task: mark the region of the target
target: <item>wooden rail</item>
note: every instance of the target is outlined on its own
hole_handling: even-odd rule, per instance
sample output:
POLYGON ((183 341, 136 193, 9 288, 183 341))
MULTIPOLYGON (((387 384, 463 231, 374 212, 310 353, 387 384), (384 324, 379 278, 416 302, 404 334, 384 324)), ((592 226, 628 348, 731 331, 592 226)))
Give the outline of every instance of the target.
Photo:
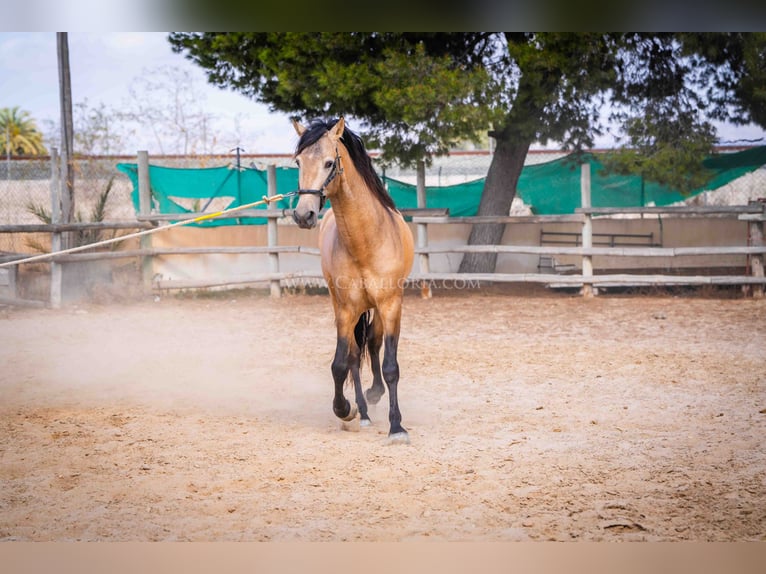
MULTIPOLYGON (((619 246, 653 246, 657 245, 654 240, 654 233, 640 234, 618 233, 593 233, 594 244, 607 245, 612 247, 619 246)), ((563 245, 571 245, 580 246, 582 237, 581 233, 575 232, 554 232, 541 229, 540 234, 540 245, 548 244, 563 245)))
POLYGON ((35 224, 20 224, 0 225, 0 232, 7 233, 59 233, 76 231, 95 230, 141 229, 146 229, 154 227, 150 222, 140 221, 87 222, 69 223, 35 224))
POLYGON ((723 255, 754 255, 766 253, 766 245, 752 246, 679 247, 670 247, 666 248, 654 247, 554 247, 515 245, 460 245, 460 246, 415 248, 415 252, 432 254, 439 253, 487 253, 510 254, 558 255, 583 256, 611 256, 626 257, 630 256, 649 257, 703 256, 708 255, 718 256, 723 255))
POLYGON ((750 204, 738 206, 662 206, 640 207, 585 207, 576 208, 574 212, 586 215, 602 215, 633 214, 644 215, 669 214, 699 216, 699 215, 714 216, 736 216, 740 214, 758 214, 763 213, 763 209, 762 204, 750 204))
POLYGON ((609 286, 679 285, 761 285, 766 284, 766 277, 757 277, 745 275, 702 276, 676 275, 607 274, 587 276, 583 274, 561 275, 526 273, 515 274, 509 273, 477 273, 473 274, 457 273, 412 273, 409 279, 416 282, 420 281, 437 282, 460 282, 465 285, 472 282, 503 283, 530 282, 535 283, 558 284, 576 286, 580 287, 587 283, 592 285, 609 286))

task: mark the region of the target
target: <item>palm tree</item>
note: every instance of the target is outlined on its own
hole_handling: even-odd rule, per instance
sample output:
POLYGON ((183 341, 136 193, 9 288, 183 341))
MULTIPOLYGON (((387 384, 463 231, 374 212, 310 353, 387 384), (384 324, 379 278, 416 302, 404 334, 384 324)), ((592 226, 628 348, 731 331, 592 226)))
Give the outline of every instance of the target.
POLYGON ((4 155, 46 155, 47 151, 43 143, 43 137, 36 124, 28 112, 21 110, 18 106, 13 108, 0 108, 0 152, 4 155))

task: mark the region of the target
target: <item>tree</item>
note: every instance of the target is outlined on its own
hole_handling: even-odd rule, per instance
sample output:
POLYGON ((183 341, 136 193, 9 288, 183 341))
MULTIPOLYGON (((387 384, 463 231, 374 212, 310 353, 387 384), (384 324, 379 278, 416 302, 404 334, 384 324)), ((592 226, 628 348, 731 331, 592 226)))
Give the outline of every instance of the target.
MULTIPOLYGON (((593 138, 600 133, 600 111, 605 91, 616 81, 615 58, 619 42, 607 34, 543 34, 505 33, 505 55, 498 65, 501 73, 510 73, 505 94, 507 99, 498 102, 494 127, 490 135, 496 139, 496 145, 478 209, 478 215, 507 215, 516 193, 516 186, 530 145, 536 141, 554 140, 576 149, 592 146, 593 138)), ((504 230, 503 224, 478 224, 473 226, 469 239, 470 245, 499 244, 504 230)), ((488 253, 471 253, 464 256, 460 268, 460 272, 489 272, 494 270, 497 255, 488 253)))
POLYGON ((168 66, 162 66, 151 69, 145 69, 141 75, 133 81, 130 90, 130 98, 119 118, 135 125, 139 129, 152 134, 160 154, 172 153, 183 154, 210 152, 214 146, 217 138, 214 127, 214 116, 206 111, 204 97, 200 92, 197 84, 188 71, 168 66))
POLYGON ((75 153, 86 155, 107 155, 114 154, 122 148, 123 138, 120 133, 120 114, 109 108, 102 102, 96 105, 91 105, 87 98, 74 104, 74 139, 75 153))
POLYGON ((3 156, 8 155, 14 156, 29 155, 45 155, 47 151, 43 143, 43 137, 36 124, 27 111, 23 111, 18 107, 0 109, 0 150, 3 156))
POLYGON ((685 54, 690 58, 690 65, 699 70, 709 80, 705 86, 705 94, 708 100, 714 104, 711 114, 714 119, 726 120, 741 125, 753 122, 761 126, 766 126, 766 32, 756 33, 688 33, 680 35, 685 54))
MULTIPOLYGON (((589 146, 613 122, 626 148, 611 169, 638 172, 664 183, 689 186, 705 175, 694 168, 715 141, 710 119, 749 119, 762 122, 763 98, 764 39, 751 34, 501 33, 234 33, 171 33, 170 44, 205 69, 211 83, 239 90, 283 112, 301 115, 352 115, 367 123, 367 141, 380 147, 387 161, 399 160, 405 163, 445 152, 452 142, 488 129, 496 144, 479 207, 478 215, 503 215, 509 212, 524 161, 531 143, 556 141, 575 152, 589 146), (677 177, 691 169, 689 178, 677 177)), ((492 244, 500 241, 504 225, 474 225, 468 242, 472 244, 492 244)), ((460 271, 492 271, 497 257, 493 254, 465 254, 460 271)))
MULTIPOLYGON (((139 132, 149 134, 149 140, 154 140, 156 154, 175 153, 180 154, 211 153, 218 139, 214 116, 206 111, 204 97, 200 92, 198 82, 191 78, 188 72, 166 67, 158 67, 153 69, 145 69, 142 74, 132 79, 129 99, 116 106, 111 106, 102 102, 92 103, 86 98, 73 102, 73 142, 75 155, 110 155, 135 151, 126 148, 139 132)), ((59 146, 61 132, 60 121, 43 120, 44 139, 51 145, 59 146)))
POLYGON ((694 68, 703 69, 686 56, 684 47, 675 34, 633 35, 625 36, 623 49, 617 56, 618 79, 613 92, 612 102, 615 109, 611 115, 622 124, 622 146, 614 153, 605 156, 604 161, 607 170, 619 173, 641 175, 643 179, 661 183, 687 193, 704 184, 711 175, 704 168, 700 160, 711 151, 716 139, 714 127, 701 111, 708 107, 704 97, 688 79, 694 68))
POLYGON ((483 52, 492 48, 489 34, 309 33, 269 33, 189 34, 171 34, 170 41, 176 51, 186 50, 190 58, 206 70, 210 81, 223 87, 230 87, 270 105, 272 109, 304 116, 343 115, 355 117, 366 124, 366 138, 369 145, 382 148, 384 160, 410 164, 447 151, 451 143, 467 137, 476 137, 477 130, 485 131, 489 123, 489 106, 483 105, 491 78, 480 64, 483 52), (455 59, 454 53, 464 53, 461 59, 455 59))

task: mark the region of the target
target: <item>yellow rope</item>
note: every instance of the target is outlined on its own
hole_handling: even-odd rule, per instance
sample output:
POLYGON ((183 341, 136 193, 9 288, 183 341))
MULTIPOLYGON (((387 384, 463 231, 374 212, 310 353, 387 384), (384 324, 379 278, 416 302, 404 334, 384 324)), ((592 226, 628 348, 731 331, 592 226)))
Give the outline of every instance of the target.
POLYGON ((150 229, 137 232, 90 244, 71 248, 54 252, 42 254, 3 263, 0 263, 0 268, 27 263, 46 260, 62 255, 79 252, 90 249, 152 234, 172 228, 191 224, 209 220, 228 214, 246 209, 280 200, 295 194, 293 192, 288 194, 279 194, 272 196, 263 196, 261 200, 247 204, 209 214, 205 214, 188 220, 184 220, 150 229))

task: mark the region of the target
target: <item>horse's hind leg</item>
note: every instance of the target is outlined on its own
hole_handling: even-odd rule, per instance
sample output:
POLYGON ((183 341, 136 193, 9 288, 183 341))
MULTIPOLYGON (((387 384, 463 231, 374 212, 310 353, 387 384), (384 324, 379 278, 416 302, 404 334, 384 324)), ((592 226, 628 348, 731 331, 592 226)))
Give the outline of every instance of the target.
POLYGON ((373 319, 371 332, 369 333, 367 343, 373 377, 372 385, 365 393, 367 401, 371 404, 377 404, 385 391, 381 369, 380 356, 380 352, 383 342, 383 323, 380 314, 375 312, 373 319))
POLYGON ((360 353, 357 353, 349 357, 350 366, 350 370, 354 386, 356 403, 360 417, 360 426, 369 426, 371 423, 369 418, 367 404, 362 388, 360 376, 360 364, 361 362, 360 353))
POLYGON ((362 351, 367 344, 367 340, 369 336, 370 326, 368 322, 368 313, 363 313, 358 320, 354 332, 354 337, 356 345, 351 347, 349 355, 349 360, 350 370, 354 386, 356 404, 358 408, 360 416, 360 426, 367 426, 371 425, 368 413, 367 404, 362 388, 360 374, 362 351))

